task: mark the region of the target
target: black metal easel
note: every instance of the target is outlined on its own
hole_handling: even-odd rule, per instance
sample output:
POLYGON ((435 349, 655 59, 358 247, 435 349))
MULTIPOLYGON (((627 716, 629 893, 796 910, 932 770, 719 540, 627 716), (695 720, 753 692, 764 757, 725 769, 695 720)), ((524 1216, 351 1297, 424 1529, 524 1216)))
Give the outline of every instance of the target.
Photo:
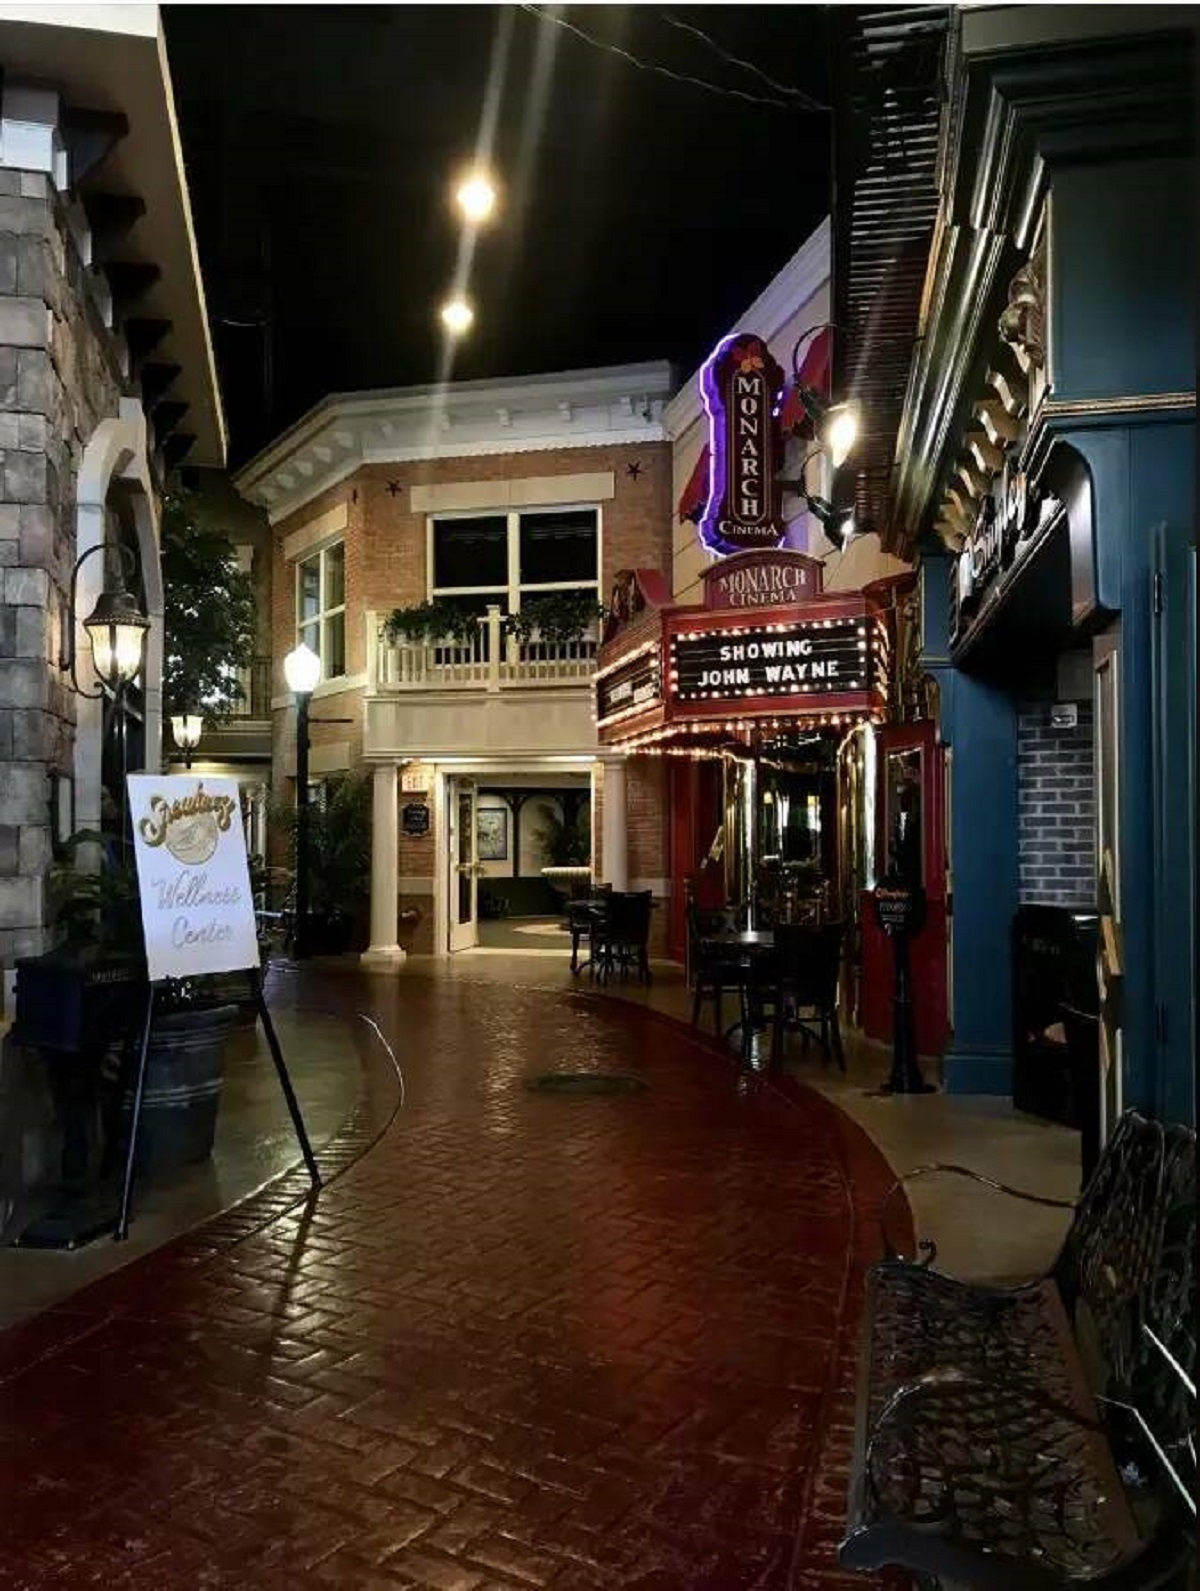
MULTIPOLYGON (((258 968, 247 968, 246 975, 264 1031, 304 1161, 315 1191, 322 1186, 321 1176, 263 992, 261 974, 258 968)), ((145 1017, 140 1040, 132 1115, 130 1123, 121 1201, 114 1237, 116 1241, 123 1241, 128 1235, 139 1128, 143 1102, 150 1035, 159 983, 150 982, 145 1017)))

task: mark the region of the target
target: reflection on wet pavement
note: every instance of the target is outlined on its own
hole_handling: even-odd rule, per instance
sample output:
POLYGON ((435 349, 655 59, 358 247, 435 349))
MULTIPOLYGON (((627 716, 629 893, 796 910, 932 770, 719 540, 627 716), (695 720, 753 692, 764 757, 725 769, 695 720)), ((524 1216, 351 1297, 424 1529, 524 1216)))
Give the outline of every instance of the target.
POLYGON ((654 1013, 569 992, 429 979, 278 981, 277 1008, 296 1002, 294 1021, 316 1030, 301 1001, 340 1000, 349 1034, 367 1001, 404 1070, 408 1101, 372 1145, 397 1087, 376 1046, 372 1105, 326 1155, 343 1173, 311 1201, 296 1176, 0 1338, 0 1585, 32 1587, 411 1587, 700 1588, 844 1588, 834 1553, 843 1515, 862 1266, 877 1252, 874 1213, 889 1178, 885 1163, 858 1129, 816 1093, 739 1087, 735 1070, 710 1044, 654 1013), (637 1093, 561 1097, 529 1090, 530 1076, 552 1070, 631 1073, 648 1085, 637 1093))

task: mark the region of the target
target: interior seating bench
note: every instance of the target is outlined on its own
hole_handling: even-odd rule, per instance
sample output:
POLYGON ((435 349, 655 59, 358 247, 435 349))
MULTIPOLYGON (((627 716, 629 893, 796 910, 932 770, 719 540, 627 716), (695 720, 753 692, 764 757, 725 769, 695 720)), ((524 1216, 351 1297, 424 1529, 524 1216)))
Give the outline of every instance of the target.
POLYGON ((884 1205, 884 1259, 868 1273, 847 1533, 839 1551, 843 1566, 861 1570, 906 1568, 922 1587, 952 1586, 963 1591, 1063 1591, 1084 1586, 1111 1591, 1145 1591, 1194 1585, 1195 1493, 1195 1133, 1129 1112, 1120 1119, 1077 1206, 1033 1197, 954 1165, 920 1167, 893 1186, 884 1205), (965 1283, 933 1268, 937 1247, 927 1239, 918 1245, 919 1257, 901 1257, 886 1235, 889 1203, 907 1183, 934 1174, 967 1177, 1013 1197, 1075 1210, 1062 1250, 1047 1273, 1012 1289, 965 1283))

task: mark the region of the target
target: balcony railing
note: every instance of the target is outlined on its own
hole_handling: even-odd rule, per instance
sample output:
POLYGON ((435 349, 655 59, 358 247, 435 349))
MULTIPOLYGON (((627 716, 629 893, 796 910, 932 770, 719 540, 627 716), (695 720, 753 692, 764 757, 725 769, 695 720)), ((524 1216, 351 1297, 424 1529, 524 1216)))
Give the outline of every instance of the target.
POLYGON ((551 642, 535 636, 523 641, 505 632, 500 607, 490 605, 475 634, 465 639, 448 637, 441 640, 417 641, 390 638, 378 613, 367 613, 368 691, 470 690, 496 692, 504 689, 588 683, 594 671, 597 642, 594 633, 566 642, 551 642))

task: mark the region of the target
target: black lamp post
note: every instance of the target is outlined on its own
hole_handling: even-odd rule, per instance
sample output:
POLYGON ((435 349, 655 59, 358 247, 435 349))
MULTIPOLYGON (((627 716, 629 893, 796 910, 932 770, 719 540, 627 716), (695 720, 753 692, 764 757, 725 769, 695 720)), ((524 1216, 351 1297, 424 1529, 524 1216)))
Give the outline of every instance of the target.
POLYGON ((302 960, 308 954, 307 929, 309 910, 309 792, 308 788, 309 708, 312 693, 320 679, 321 659, 302 641, 284 660, 285 679, 296 703, 297 715, 297 808, 295 875, 295 924, 293 940, 293 956, 302 960))

